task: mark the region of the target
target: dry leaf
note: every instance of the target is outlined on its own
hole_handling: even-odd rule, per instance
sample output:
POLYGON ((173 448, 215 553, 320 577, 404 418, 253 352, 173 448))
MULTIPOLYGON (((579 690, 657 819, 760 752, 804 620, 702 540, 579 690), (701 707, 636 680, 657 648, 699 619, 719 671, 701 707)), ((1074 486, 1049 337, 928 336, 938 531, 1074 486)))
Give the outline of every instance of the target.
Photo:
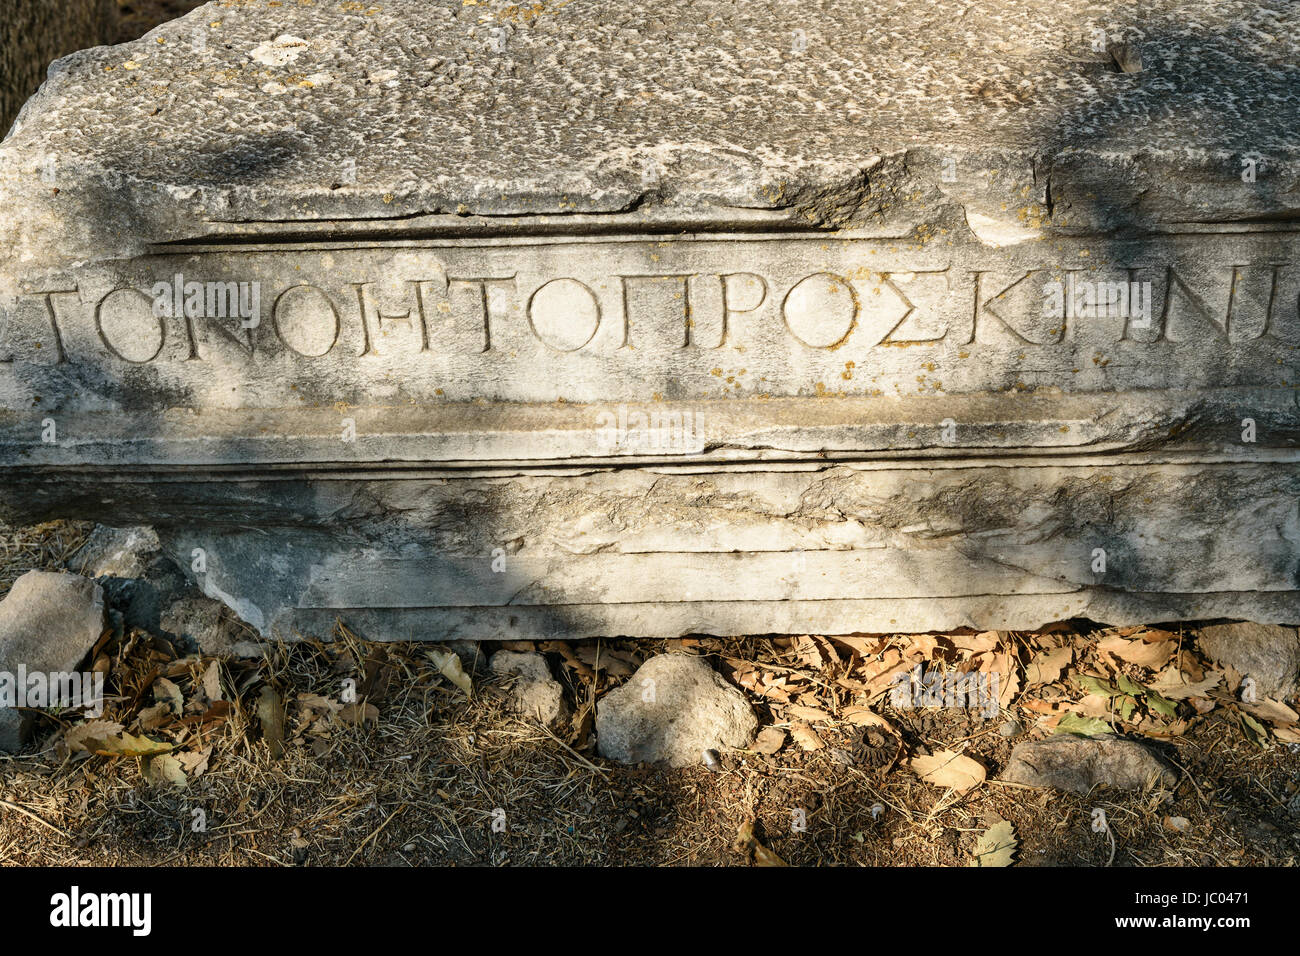
POLYGON ((1267 720, 1275 725, 1290 726, 1300 720, 1300 715, 1284 703, 1271 698, 1265 698, 1254 703, 1238 702, 1239 706, 1256 717, 1267 720))
POLYGON ((1180 700, 1195 696, 1205 696, 1207 692, 1217 686, 1223 678, 1223 674, 1216 671, 1208 672, 1202 681, 1187 682, 1177 667, 1171 666, 1162 671, 1152 683, 1148 684, 1148 688, 1171 700, 1180 700))
POLYGON ((796 704, 792 704, 788 706, 787 711, 790 716, 800 720, 814 722, 829 722, 833 720, 832 715, 820 709, 796 704))
POLYGON ((343 706, 332 716, 332 720, 338 723, 353 726, 367 724, 374 725, 378 723, 379 713, 377 706, 368 702, 358 704, 348 704, 343 706))
POLYGON ((179 753, 175 755, 186 775, 193 779, 200 776, 206 771, 213 748, 210 746, 201 751, 190 751, 179 753))
POLYGON ((754 835, 754 821, 748 821, 739 828, 737 840, 737 847, 746 854, 753 852, 754 866, 775 867, 783 867, 787 865, 779 856, 764 846, 754 835))
POLYGON ((926 756, 918 756, 911 760, 912 769, 924 780, 938 786, 949 787, 964 793, 982 783, 986 777, 986 769, 976 761, 961 754, 945 750, 926 756))
POLYGON ((1130 640, 1117 636, 1112 636, 1101 641, 1097 646, 1099 652, 1112 655, 1128 663, 1155 671, 1161 670, 1173 657, 1177 649, 1176 641, 1162 641, 1158 643, 1150 643, 1145 640, 1130 640))
POLYGON ((261 726, 263 739, 267 742, 273 759, 278 759, 284 752, 285 729, 283 704, 279 694, 268 685, 263 687, 258 701, 256 710, 261 726))
POLYGON ((769 755, 777 753, 785 743, 787 735, 784 731, 777 727, 769 726, 760 731, 750 749, 758 753, 769 755))
POLYGON ((1008 821, 1002 820, 988 828, 978 839, 973 851, 974 858, 970 865, 977 867, 1004 867, 1012 865, 1013 857, 1018 845, 1013 825, 1008 821))
POLYGON ((435 650, 428 651, 430 658, 443 676, 462 690, 468 697, 472 696, 472 683, 470 678, 465 672, 458 655, 452 651, 435 650))
POLYGON ((155 756, 142 758, 141 763, 142 773, 148 783, 155 786, 164 786, 168 785, 184 789, 187 785, 187 778, 179 760, 170 754, 161 754, 155 756))
POLYGON ((204 693, 210 702, 222 701, 222 693, 220 677, 220 663, 214 660, 208 666, 202 676, 201 682, 204 693))
POLYGON ((152 684, 152 690, 155 702, 169 704, 175 716, 179 716, 183 713, 184 705, 184 698, 178 686, 167 678, 159 678, 152 684))
POLYGON ((1026 678, 1028 686, 1051 683, 1059 679, 1062 672, 1071 662, 1073 657, 1073 649, 1067 646, 1055 648, 1036 654, 1026 668, 1026 678))
POLYGON ((814 751, 824 747, 824 743, 818 735, 807 724, 795 722, 790 725, 790 734, 794 741, 803 749, 807 751, 814 751))
POLYGON ((63 739, 70 752, 86 751, 91 752, 97 752, 96 744, 104 739, 115 737, 123 731, 123 725, 114 721, 102 720, 93 720, 73 726, 66 731, 63 739))

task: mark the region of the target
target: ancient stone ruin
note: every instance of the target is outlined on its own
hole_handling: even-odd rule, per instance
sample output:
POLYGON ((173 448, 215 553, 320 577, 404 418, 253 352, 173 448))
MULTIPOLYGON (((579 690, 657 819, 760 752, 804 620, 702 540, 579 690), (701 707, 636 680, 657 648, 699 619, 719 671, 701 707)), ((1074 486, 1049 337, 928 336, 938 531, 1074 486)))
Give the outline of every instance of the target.
POLYGON ((1112 624, 1230 617, 1276 624, 1300 621, 1298 156, 1300 30, 1286 10, 1269 38, 1230 30, 1218 3, 1151 0, 1137 22, 1096 20, 1094 3, 876 5, 829 0, 806 17, 777 2, 510 7, 392 0, 379 4, 211 3, 135 42, 62 59, 0 150, 0 501, 8 521, 80 516, 113 526, 147 525, 195 583, 265 635, 325 634, 339 618, 365 637, 401 639, 1019 629, 1079 615, 1112 624), (996 57, 967 55, 981 30, 1007 38, 996 57))

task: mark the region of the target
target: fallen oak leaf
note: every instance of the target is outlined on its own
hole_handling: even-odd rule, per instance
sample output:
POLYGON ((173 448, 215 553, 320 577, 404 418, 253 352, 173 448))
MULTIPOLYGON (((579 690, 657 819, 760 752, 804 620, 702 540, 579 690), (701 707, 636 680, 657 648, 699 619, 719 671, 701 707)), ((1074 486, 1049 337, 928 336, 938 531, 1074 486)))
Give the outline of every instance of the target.
POLYGON ((1073 649, 1068 646, 1064 646, 1045 651, 1035 655, 1026 668, 1026 681, 1029 686, 1050 683, 1058 680, 1063 670, 1073 661, 1073 649))
POLYGON ((793 740, 805 751, 814 751, 826 746, 822 740, 811 727, 801 722, 793 722, 790 726, 790 734, 793 740))

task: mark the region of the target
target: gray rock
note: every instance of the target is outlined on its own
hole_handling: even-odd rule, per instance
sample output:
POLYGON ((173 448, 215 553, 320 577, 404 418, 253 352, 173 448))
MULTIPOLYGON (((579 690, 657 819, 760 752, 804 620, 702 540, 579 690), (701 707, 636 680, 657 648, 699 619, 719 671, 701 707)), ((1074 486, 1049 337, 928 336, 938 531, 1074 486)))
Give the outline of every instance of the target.
POLYGON ((563 687, 552 677, 546 658, 538 653, 525 653, 502 650, 492 655, 489 662, 489 670, 500 677, 509 678, 506 688, 512 706, 517 712, 534 718, 552 730, 560 727, 570 711, 563 694, 563 687))
POLYGON ((1286 700, 1295 696, 1300 675, 1300 635, 1296 628, 1248 623, 1234 623, 1200 628, 1197 633, 1198 646, 1214 661, 1232 667, 1241 674, 1255 680, 1257 696, 1286 700))
MULTIPOLYGON (((99 585, 89 579, 75 575, 33 570, 19 577, 0 605, 0 672, 11 682, 16 681, 21 669, 28 673, 63 674, 72 673, 103 632, 105 613, 103 593, 99 585)), ((0 751, 17 751, 25 741, 30 722, 29 716, 15 709, 0 708, 0 751)))
POLYGON ((1001 779, 1015 783, 1085 793, 1102 784, 1124 789, 1143 789, 1156 784, 1170 788, 1177 783, 1178 776, 1153 749, 1140 742, 1109 736, 1087 738, 1066 734, 1059 734, 1040 740, 1023 742, 1015 746, 1001 779))
POLYGON ((759 723, 746 697, 717 674, 703 658, 682 654, 663 654, 648 659, 625 683, 606 694, 597 704, 596 728, 598 752, 605 757, 625 764, 646 763, 683 767, 701 764, 705 750, 748 748, 759 723))
POLYGON ((115 528, 97 525, 90 536, 68 564, 77 572, 92 578, 109 577, 122 579, 141 578, 147 574, 153 561, 162 551, 156 532, 146 526, 115 528))

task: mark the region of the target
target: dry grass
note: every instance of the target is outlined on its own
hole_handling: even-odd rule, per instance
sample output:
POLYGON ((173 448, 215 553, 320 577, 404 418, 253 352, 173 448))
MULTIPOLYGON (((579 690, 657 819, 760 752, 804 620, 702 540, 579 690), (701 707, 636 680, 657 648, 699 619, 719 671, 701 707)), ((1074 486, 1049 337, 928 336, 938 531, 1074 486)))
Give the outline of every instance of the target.
MULTIPOLYGON (((1021 865, 1295 865, 1300 858, 1300 746, 1249 740, 1226 702, 1158 746, 1185 773, 1173 791, 1096 791, 1086 797, 995 782, 1015 742, 997 732, 1009 712, 1030 728, 1043 716, 1025 707, 1038 696, 1022 690, 994 720, 959 709, 894 709, 885 698, 872 704, 893 730, 857 726, 847 715, 861 698, 839 684, 864 666, 856 657, 818 658, 807 641, 773 638, 598 642, 541 645, 577 712, 572 729, 557 736, 512 714, 480 673, 471 699, 439 673, 425 644, 364 644, 340 627, 331 641, 276 646, 265 660, 218 660, 222 701, 211 701, 202 681, 212 662, 142 632, 109 635, 97 652, 109 674, 108 717, 207 763, 182 789, 148 781, 142 759, 69 751, 66 735, 75 722, 49 718, 33 751, 0 761, 0 861, 23 865, 658 865, 751 863, 754 847, 736 842, 747 823, 761 845, 791 864, 966 866, 977 836, 1000 818, 1015 824, 1021 865), (777 754, 726 753, 718 770, 624 767, 603 761, 592 748, 589 704, 621 681, 640 660, 663 651, 703 654, 724 674, 741 676, 763 724, 792 728, 790 706, 773 697, 769 680, 830 715, 814 725, 820 748, 806 751, 789 740, 777 754), (923 782, 907 766, 907 755, 959 748, 988 768, 990 781, 964 795, 923 782), (184 714, 146 723, 160 675, 173 682, 186 701, 184 714), (282 753, 268 734, 267 687, 285 711, 282 753), (1115 842, 1090 827, 1094 808, 1105 809, 1115 842), (360 695, 356 706, 343 706, 348 680, 360 695), (1189 822, 1181 832, 1166 822, 1179 816, 1189 822), (807 829, 794 829, 795 811, 802 811, 807 829)), ((6 534, 5 586, 26 567, 58 567, 87 529, 49 526, 6 534)), ((1043 636, 1007 635, 1015 661, 1043 636)), ((1093 647, 1097 636, 1085 628, 1051 638, 1093 647)), ((889 642, 904 653, 932 640, 898 635, 889 642)))

